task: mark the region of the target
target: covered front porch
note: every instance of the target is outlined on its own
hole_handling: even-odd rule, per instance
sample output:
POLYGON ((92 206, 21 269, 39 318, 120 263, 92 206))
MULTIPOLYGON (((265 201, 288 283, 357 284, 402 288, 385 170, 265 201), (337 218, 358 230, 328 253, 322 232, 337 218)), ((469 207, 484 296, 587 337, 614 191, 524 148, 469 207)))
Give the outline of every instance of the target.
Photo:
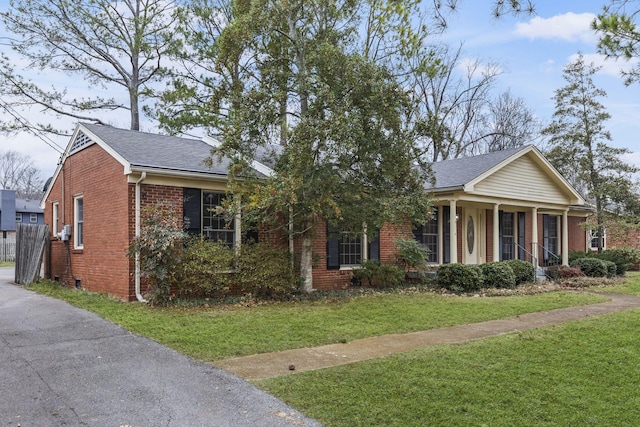
POLYGON ((436 180, 433 187, 434 201, 433 217, 424 225, 414 231, 415 238, 429 250, 429 262, 433 264, 460 263, 473 264, 514 259, 526 260, 539 267, 554 264, 568 265, 569 250, 586 251, 586 231, 580 226, 590 212, 581 196, 553 167, 533 145, 510 150, 443 161, 432 165, 436 180))

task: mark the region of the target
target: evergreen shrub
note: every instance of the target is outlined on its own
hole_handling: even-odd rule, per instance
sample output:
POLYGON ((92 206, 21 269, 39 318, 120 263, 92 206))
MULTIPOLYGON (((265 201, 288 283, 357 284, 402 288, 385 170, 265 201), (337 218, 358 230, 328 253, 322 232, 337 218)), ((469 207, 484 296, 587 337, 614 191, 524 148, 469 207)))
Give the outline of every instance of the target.
POLYGON ((534 266, 530 263, 523 260, 514 259, 503 262, 511 267, 515 276, 516 286, 526 283, 531 283, 535 281, 535 270, 534 266))
POLYGON ((607 260, 603 260, 603 262, 607 270, 607 274, 606 277, 611 278, 615 278, 617 274, 617 268, 616 263, 607 260))
POLYGON ((595 258, 578 258, 571 263, 570 266, 579 268, 587 277, 603 277, 607 276, 607 268, 602 260, 595 258))
POLYGON ((206 239, 201 236, 197 236, 189 239, 182 253, 182 261, 175 267, 172 279, 175 287, 182 296, 203 296, 227 291, 231 279, 230 275, 233 269, 234 253, 233 249, 218 242, 206 239))
POLYGON ((234 282, 244 294, 250 294, 255 297, 276 298, 291 294, 299 287, 299 277, 292 265, 290 255, 287 249, 274 248, 261 242, 255 244, 245 244, 241 246, 240 254, 236 259, 234 282))
POLYGON ((516 287, 516 278, 513 270, 509 264, 502 262, 490 262, 481 265, 480 267, 483 275, 483 286, 487 288, 491 287, 495 288, 512 289, 516 287))
POLYGON ((481 289, 483 284, 483 277, 481 269, 476 265, 469 265, 454 263, 452 264, 444 264, 438 268, 437 281, 439 286, 455 293, 473 292, 481 289))

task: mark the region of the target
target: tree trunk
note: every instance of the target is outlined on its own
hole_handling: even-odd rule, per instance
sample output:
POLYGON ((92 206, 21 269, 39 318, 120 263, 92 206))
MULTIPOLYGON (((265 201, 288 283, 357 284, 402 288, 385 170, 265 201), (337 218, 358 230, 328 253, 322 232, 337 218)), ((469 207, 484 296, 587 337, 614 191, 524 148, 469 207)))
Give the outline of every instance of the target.
POLYGON ((307 231, 302 234, 302 246, 300 266, 300 272, 302 279, 302 290, 307 293, 313 291, 313 282, 312 269, 313 253, 311 231, 307 231))

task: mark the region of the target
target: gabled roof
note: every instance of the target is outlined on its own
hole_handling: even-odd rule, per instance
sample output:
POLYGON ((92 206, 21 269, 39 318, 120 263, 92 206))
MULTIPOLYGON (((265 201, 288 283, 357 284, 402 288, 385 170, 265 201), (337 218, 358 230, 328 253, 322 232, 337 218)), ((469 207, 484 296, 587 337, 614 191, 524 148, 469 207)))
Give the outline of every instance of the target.
POLYGON ((435 185, 427 187, 437 193, 442 193, 456 191, 462 191, 466 193, 473 193, 481 187, 485 188, 492 179, 506 173, 511 177, 517 178, 522 188, 522 178, 527 176, 519 168, 525 165, 522 161, 526 159, 536 172, 545 178, 553 186, 553 190, 565 194, 572 205, 584 205, 584 199, 573 187, 549 162, 535 146, 529 145, 522 147, 475 156, 458 158, 434 163, 432 167, 435 179, 435 185))
POLYGON ((519 148, 493 152, 486 154, 446 160, 438 162, 432 164, 432 168, 435 178, 435 186, 428 189, 438 190, 462 188, 467 184, 485 173, 520 151, 522 151, 522 147, 519 148))
MULTIPOLYGON (((80 124, 77 130, 90 138, 93 142, 98 143, 130 170, 134 170, 143 168, 172 171, 193 172, 226 176, 230 162, 226 158, 219 162, 215 162, 209 167, 204 164, 205 159, 211 156, 211 146, 202 140, 154 134, 136 131, 120 129, 108 126, 93 124, 80 124)), ((80 137, 79 133, 76 138, 80 137)))
MULTIPOLYGON (((200 177, 212 179, 226 179, 229 167, 231 163, 229 159, 223 158, 219 161, 214 155, 213 162, 209 167, 204 160, 211 157, 212 144, 200 139, 162 135, 123 129, 97 124, 79 123, 76 128, 68 144, 62 159, 52 179, 56 179, 66 158, 96 143, 122 165, 125 173, 142 172, 178 176, 200 177)), ((257 173, 265 176, 271 172, 271 168, 273 151, 265 149, 259 152, 260 159, 253 162, 253 166, 257 173)), ((47 198, 51 185, 45 192, 40 205, 47 198)))

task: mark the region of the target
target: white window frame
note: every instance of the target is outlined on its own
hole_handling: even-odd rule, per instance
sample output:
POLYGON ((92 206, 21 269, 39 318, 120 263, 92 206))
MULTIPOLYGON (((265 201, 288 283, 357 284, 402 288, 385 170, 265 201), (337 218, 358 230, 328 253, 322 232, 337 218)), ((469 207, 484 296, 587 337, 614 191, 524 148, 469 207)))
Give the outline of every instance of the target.
POLYGON ((73 231, 74 245, 74 249, 83 249, 84 245, 84 199, 83 195, 79 195, 74 197, 74 227, 73 231), (79 207, 80 203, 82 206, 82 216, 83 217, 79 218, 79 207))
POLYGON ((16 213, 16 223, 22 223, 23 221, 23 214, 21 213, 16 213))
POLYGON ((51 230, 53 235, 56 236, 59 231, 59 203, 57 202, 53 202, 52 207, 52 230, 51 230))
POLYGON ((37 223, 38 221, 38 217, 37 213, 30 213, 30 223, 37 223))

